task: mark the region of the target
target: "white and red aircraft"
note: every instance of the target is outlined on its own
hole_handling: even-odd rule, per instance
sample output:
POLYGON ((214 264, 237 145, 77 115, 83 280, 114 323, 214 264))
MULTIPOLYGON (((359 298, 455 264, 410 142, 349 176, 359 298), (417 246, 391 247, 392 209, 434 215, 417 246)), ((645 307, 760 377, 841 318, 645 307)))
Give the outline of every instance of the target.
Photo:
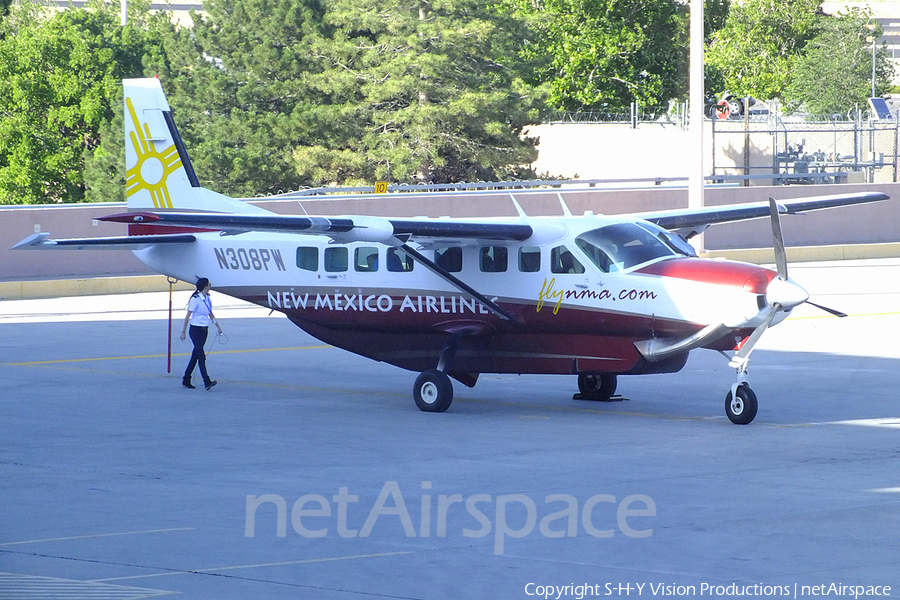
POLYGON ((316 217, 279 215, 200 187, 158 79, 136 79, 124 81, 128 212, 101 219, 130 224, 128 237, 50 240, 47 233, 34 234, 14 248, 127 248, 154 271, 188 282, 209 276, 218 291, 283 313, 296 325, 325 342, 369 358, 420 372, 413 389, 415 402, 422 411, 441 412, 449 408, 453 394, 451 378, 473 387, 481 373, 576 374, 583 399, 609 400, 616 390, 618 375, 679 372, 693 348, 735 351, 729 362, 738 372, 724 403, 728 418, 739 425, 753 421, 758 402, 747 380, 747 359, 763 332, 809 299, 806 291, 789 279, 778 215, 888 199, 884 193, 867 193, 618 216, 572 216, 562 201, 563 217, 526 217, 519 207, 517 219, 397 219, 368 216, 316 217), (738 262, 700 259, 684 239, 714 224, 769 216, 773 225, 777 271, 738 262))

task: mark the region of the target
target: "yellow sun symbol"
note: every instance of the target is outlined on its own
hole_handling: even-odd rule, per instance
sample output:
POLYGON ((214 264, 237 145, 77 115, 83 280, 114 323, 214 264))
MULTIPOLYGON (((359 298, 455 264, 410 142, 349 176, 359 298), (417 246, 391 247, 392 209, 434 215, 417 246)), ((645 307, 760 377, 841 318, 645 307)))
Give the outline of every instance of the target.
POLYGON ((130 97, 126 101, 128 109, 133 122, 135 131, 130 133, 131 141, 137 155, 137 163, 126 172, 126 195, 129 197, 142 190, 147 190, 150 194, 156 208, 172 208, 172 202, 166 185, 167 177, 182 166, 175 144, 159 152, 150 140, 151 136, 149 127, 146 123, 141 124, 138 119, 130 97))

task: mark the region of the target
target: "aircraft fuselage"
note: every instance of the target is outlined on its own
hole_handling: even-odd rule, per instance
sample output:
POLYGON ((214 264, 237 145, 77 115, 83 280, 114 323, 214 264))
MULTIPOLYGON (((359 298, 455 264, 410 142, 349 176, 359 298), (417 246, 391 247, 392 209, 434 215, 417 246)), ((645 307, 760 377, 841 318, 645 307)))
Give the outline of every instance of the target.
MULTIPOLYGON (((775 273, 754 265, 702 259, 671 253, 628 268, 623 265, 604 273, 570 233, 556 231, 546 239, 500 244, 440 240, 419 251, 489 298, 514 318, 506 319, 395 247, 373 242, 334 243, 329 237, 266 233, 225 236, 214 233, 197 234, 197 243, 184 246, 159 246, 136 252, 151 268, 186 281, 208 276, 217 291, 284 313, 291 321, 322 341, 367 357, 419 372, 434 366, 450 335, 459 334, 459 343, 450 374, 465 382, 482 373, 528 373, 567 374, 585 372, 628 374, 680 371, 690 349, 650 361, 634 345, 641 340, 686 338, 713 323, 724 323, 723 335, 703 341, 703 347, 730 350, 749 334, 763 305, 759 300, 775 273)), ((597 217, 588 224, 596 228, 607 222, 597 217)))

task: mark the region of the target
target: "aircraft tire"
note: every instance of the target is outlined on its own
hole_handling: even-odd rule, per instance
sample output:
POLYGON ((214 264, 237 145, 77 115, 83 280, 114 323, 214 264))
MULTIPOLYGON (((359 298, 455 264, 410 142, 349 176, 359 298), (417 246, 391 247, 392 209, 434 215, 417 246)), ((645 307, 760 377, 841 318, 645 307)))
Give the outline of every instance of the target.
POLYGON ((726 397, 725 404, 725 410, 728 417, 734 424, 743 425, 751 423, 754 419, 757 413, 758 407, 757 397, 748 385, 742 384, 736 390, 736 398, 732 400, 732 393, 729 391, 726 397))
POLYGON ((434 369, 423 371, 416 379, 413 392, 415 403, 420 410, 426 412, 444 412, 450 407, 453 397, 453 390, 450 378, 444 373, 434 369))
POLYGON ((617 377, 613 374, 605 374, 593 372, 586 372, 578 374, 578 385, 579 391, 584 399, 593 400, 609 400, 615 393, 617 386, 617 377))

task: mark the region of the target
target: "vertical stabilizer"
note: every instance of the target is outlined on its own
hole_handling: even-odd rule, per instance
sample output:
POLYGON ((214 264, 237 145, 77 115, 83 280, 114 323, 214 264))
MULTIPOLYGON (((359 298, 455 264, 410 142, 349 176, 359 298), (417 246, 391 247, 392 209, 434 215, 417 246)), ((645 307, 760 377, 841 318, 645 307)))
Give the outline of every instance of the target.
POLYGON ((129 209, 194 210, 250 214, 269 212, 201 187, 173 119, 172 114, 159 80, 155 78, 139 79, 127 79, 123 81, 125 104, 124 108, 126 161, 126 195, 129 209))

